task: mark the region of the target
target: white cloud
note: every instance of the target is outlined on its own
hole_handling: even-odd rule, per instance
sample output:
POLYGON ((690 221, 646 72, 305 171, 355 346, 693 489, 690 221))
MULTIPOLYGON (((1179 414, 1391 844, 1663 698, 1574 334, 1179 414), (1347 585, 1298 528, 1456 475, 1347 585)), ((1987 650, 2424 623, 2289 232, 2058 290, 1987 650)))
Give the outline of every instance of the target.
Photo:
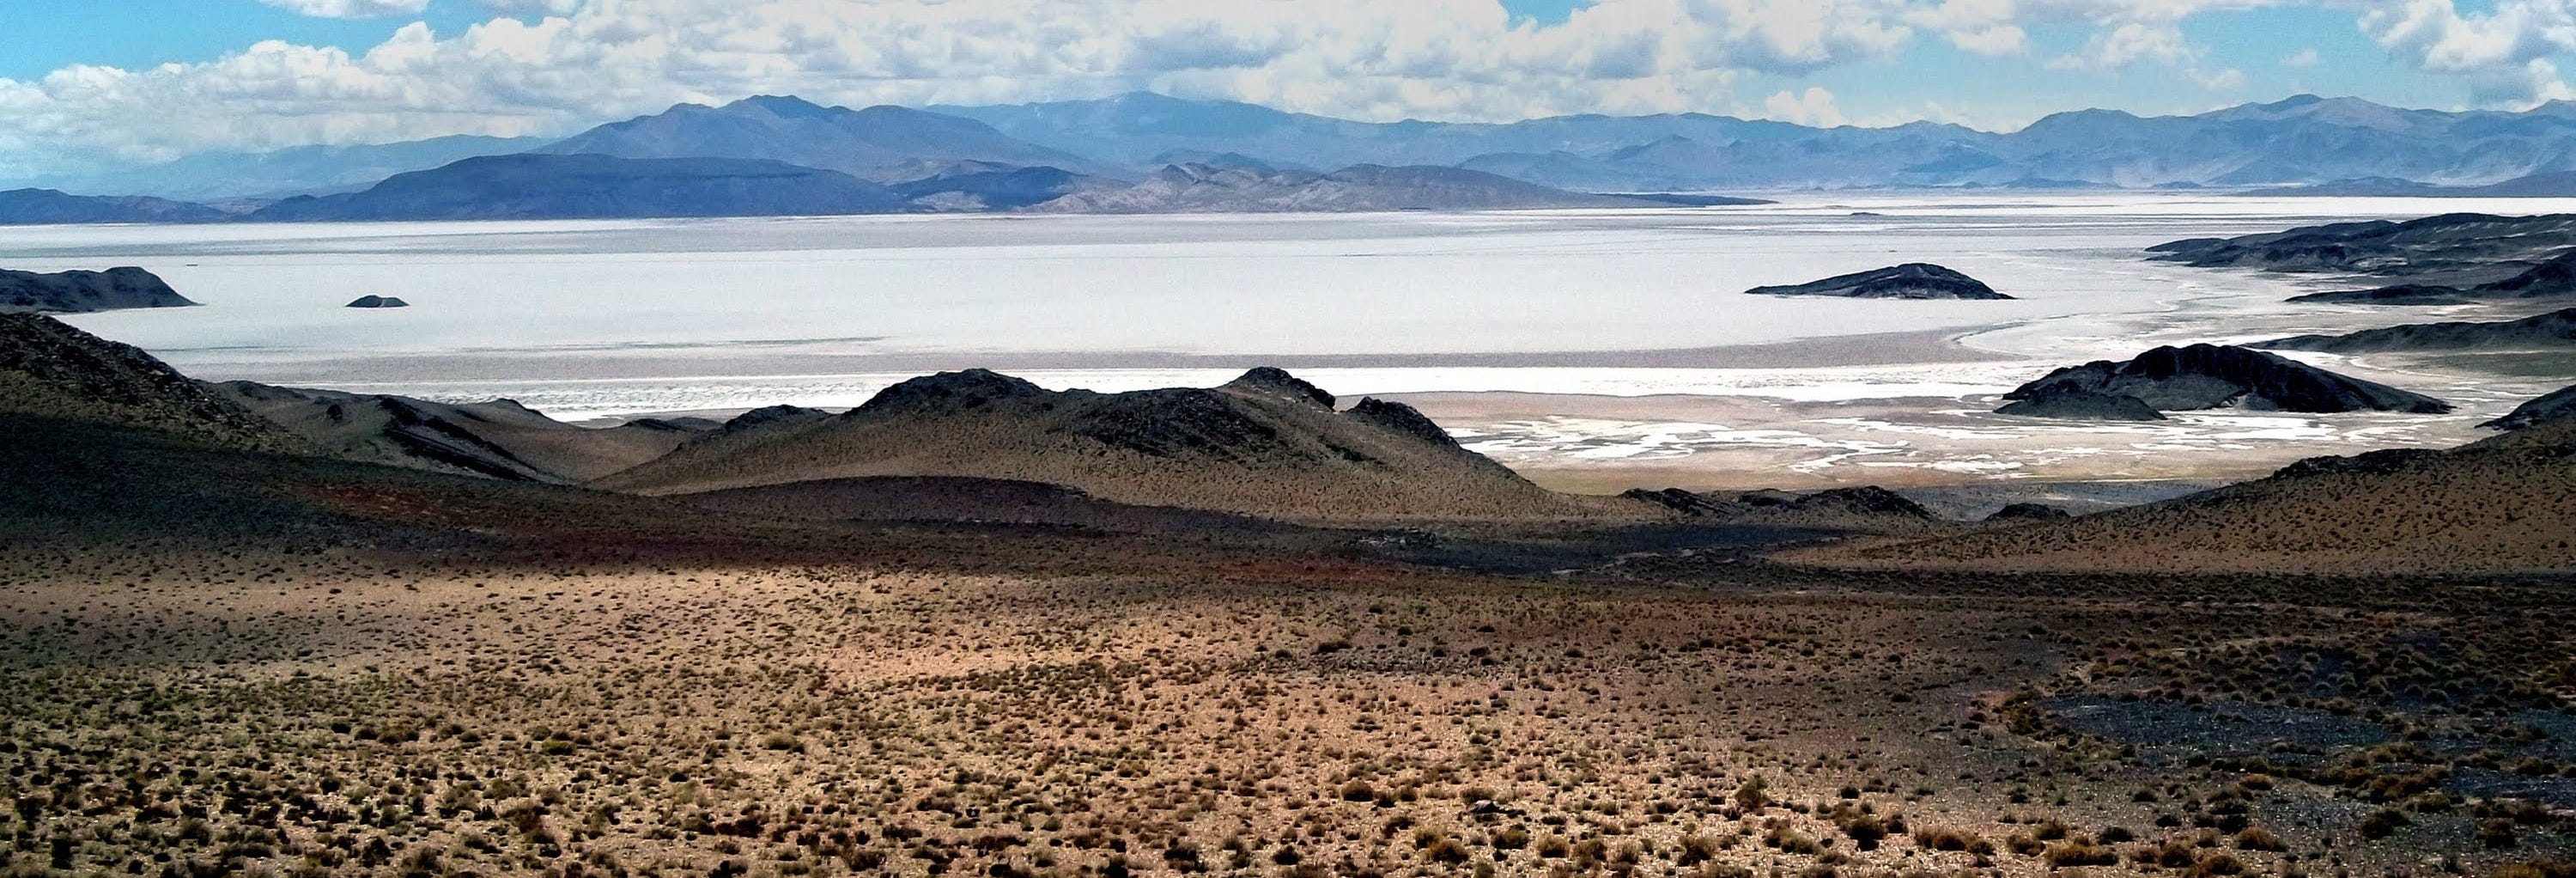
POLYGON ((2310 47, 2284 56, 2280 62, 2282 66, 2292 68, 2309 68, 2317 66, 2320 62, 2320 55, 2317 49, 2310 47))
POLYGON ((2485 12, 2463 15, 2451 0, 2407 0, 2371 9, 2360 18, 2361 30, 2395 57, 2429 72, 2463 77, 2470 86, 2473 98, 2482 104, 2523 105, 2561 98, 2570 92, 2549 57, 2576 49, 2576 0, 2500 0, 2485 12))
POLYGON ((506 15, 521 16, 557 16, 568 15, 578 8, 579 0, 478 0, 482 6, 506 15))
POLYGON ((336 18, 356 18, 418 14, 426 8, 428 0, 260 0, 260 2, 310 16, 336 18))
POLYGON ((1818 127, 1837 127, 1848 123, 1836 105, 1834 95, 1824 88, 1811 86, 1802 93, 1783 90, 1769 97, 1765 103, 1765 110, 1770 118, 1818 127))
MULTIPOLYGON (((2027 53, 2027 24, 2078 22, 2099 30, 2086 65, 2193 58, 2175 25, 2197 11, 2258 5, 2267 0, 1596 0, 1549 27, 1512 19, 1496 0, 618 0, 480 0, 505 17, 443 36, 416 24, 362 53, 267 42, 219 59, 133 70, 73 66, 30 81, 0 80, 0 161, 25 167, 108 157, 159 159, 206 150, 259 150, 313 143, 383 142, 448 134, 549 135, 682 102, 720 102, 758 93, 789 93, 831 103, 974 103, 1094 97, 1135 89, 1246 100, 1297 110, 1366 119, 1506 120, 1573 112, 1635 113, 1739 107, 1734 87, 1749 74, 1794 77, 1853 62, 1890 58, 1917 39, 1939 39, 1980 55, 2027 53)), ((319 15, 421 9, 425 0, 266 0, 319 15)), ((1819 108, 1803 92, 1788 95, 1799 113, 1831 111, 1830 94, 1819 108)), ((2192 74, 2210 83, 2233 74, 2192 74)))

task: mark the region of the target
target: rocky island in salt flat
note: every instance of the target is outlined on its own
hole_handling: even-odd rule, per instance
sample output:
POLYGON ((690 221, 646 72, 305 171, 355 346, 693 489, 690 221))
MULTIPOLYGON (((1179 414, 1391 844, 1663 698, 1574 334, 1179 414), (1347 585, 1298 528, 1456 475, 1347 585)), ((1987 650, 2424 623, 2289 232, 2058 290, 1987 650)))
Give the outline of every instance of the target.
POLYGON ((1803 284, 1762 286, 1747 290, 1747 294, 1768 295, 1824 296, 1847 298, 1925 300, 2008 300, 2014 297, 1997 292, 1983 282, 1950 268, 1929 263, 1908 263, 1900 265, 1832 277, 1803 284))
POLYGON ((80 313, 131 308, 183 307, 198 304, 178 294, 172 287, 152 272, 136 267, 119 267, 101 271, 76 270, 52 273, 0 270, 0 312, 80 313))
POLYGON ((2236 407, 2250 410, 2325 413, 2371 410, 2433 414, 2450 412, 2449 404, 2427 396, 2330 372, 2273 354, 2237 346, 2196 344, 2185 347, 2160 346, 2125 362, 2100 361, 2058 369, 2005 395, 2009 402, 1998 413, 2042 417, 2148 420, 2162 419, 2158 412, 2236 407))

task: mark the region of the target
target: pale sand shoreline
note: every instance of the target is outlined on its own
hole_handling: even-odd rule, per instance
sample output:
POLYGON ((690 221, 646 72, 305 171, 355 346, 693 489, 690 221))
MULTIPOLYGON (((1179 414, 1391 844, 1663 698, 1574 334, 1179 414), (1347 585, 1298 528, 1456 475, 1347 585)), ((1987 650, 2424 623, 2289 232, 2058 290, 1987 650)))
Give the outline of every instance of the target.
POLYGON ((2328 415, 2228 411, 2171 413, 2169 421, 2140 423, 2021 418, 1992 414, 1995 398, 1925 398, 1803 402, 1774 398, 1683 396, 1620 397, 1503 393, 1394 394, 1462 437, 1462 441, 1547 488, 1600 495, 1636 488, 1681 488, 1698 491, 1779 489, 1801 490, 1870 485, 1907 488, 2066 483, 2230 482, 2262 477, 2300 459, 2394 447, 2451 447, 2491 435, 2473 425, 2494 415, 2492 403, 2441 416, 2359 413, 2328 415))

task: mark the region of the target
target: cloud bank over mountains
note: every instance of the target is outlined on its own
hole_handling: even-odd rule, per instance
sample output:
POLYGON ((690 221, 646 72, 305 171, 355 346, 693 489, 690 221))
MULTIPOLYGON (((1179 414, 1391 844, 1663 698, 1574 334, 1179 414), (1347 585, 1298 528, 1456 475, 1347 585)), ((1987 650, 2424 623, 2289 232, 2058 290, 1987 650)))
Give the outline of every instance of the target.
MULTIPOLYGON (((753 94, 791 93, 854 106, 994 103, 1099 96, 1140 89, 1249 102, 1346 118, 1502 121, 1561 114, 1699 110, 1820 123, 1888 124, 1918 117, 1977 122, 1931 102, 1904 118, 1848 117, 1827 88, 1776 81, 1892 58, 1915 45, 1938 45, 1975 59, 2032 55, 2034 28, 2078 29, 2091 35, 2080 49, 2039 61, 2061 70, 2143 70, 2209 90, 2215 107, 2243 75, 2211 61, 2184 28, 2195 16, 2277 5, 2271 0, 1598 0, 1549 25, 1514 16, 1495 0, 479 0, 496 18, 448 35, 414 23, 363 52, 265 41, 218 59, 137 69, 73 65, 30 80, 0 80, 0 173, 40 171, 102 156, 128 161, 306 145, 388 142, 454 134, 550 136, 684 102, 718 103, 753 94)), ((2392 55, 2433 74, 2463 78, 2483 103, 2527 104, 2569 93, 2551 57, 2576 48, 2576 0, 2506 0, 2467 14, 2448 0, 2363 5, 2349 0, 2300 0, 2350 11, 2360 31, 2392 55)), ((432 0, 262 0, 302 14, 332 17, 415 16, 432 0)))

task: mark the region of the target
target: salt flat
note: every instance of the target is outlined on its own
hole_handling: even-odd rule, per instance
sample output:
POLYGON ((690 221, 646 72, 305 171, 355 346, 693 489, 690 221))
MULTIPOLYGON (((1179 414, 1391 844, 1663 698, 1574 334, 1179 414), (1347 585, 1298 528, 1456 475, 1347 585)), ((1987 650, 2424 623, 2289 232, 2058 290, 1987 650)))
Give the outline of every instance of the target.
POLYGON ((141 264, 208 308, 78 315, 80 327, 143 347, 193 375, 463 400, 507 396, 568 419, 772 405, 847 406, 918 372, 980 364, 1054 386, 1114 390, 1218 382, 1250 364, 1283 364, 1341 394, 1405 394, 1506 462, 1537 472, 1605 473, 1588 484, 1676 472, 1686 484, 1754 477, 1800 482, 2122 477, 2139 470, 2236 473, 2315 453, 2464 440, 2476 416, 2574 376, 2481 377, 2400 361, 2329 365, 2466 403, 2461 416, 2404 421, 2306 417, 2251 432, 2212 418, 2182 418, 2094 453, 2052 425, 1982 423, 1991 396, 2060 364, 2126 356, 2158 343, 2243 340, 2478 313, 2475 309, 2380 310, 2282 303, 2326 280, 2194 269, 2143 260, 2142 247, 2175 238, 2246 233, 2314 222, 2470 210, 2524 213, 2576 210, 2576 201, 2246 198, 2205 195, 1801 195, 1777 205, 1660 211, 1248 216, 1047 217, 931 216, 683 221, 73 227, 13 228, 0 238, 0 264, 37 271, 141 264), (1744 296, 1742 290, 1909 261, 1949 264, 2019 298, 2009 302, 1898 302, 1744 296), (1672 432, 1678 413, 1604 419, 1585 398, 1761 399, 1767 414, 1672 432), (365 293, 403 296, 415 308, 365 312, 340 305, 365 293), (1499 409, 1455 394, 1535 395, 1499 409))

